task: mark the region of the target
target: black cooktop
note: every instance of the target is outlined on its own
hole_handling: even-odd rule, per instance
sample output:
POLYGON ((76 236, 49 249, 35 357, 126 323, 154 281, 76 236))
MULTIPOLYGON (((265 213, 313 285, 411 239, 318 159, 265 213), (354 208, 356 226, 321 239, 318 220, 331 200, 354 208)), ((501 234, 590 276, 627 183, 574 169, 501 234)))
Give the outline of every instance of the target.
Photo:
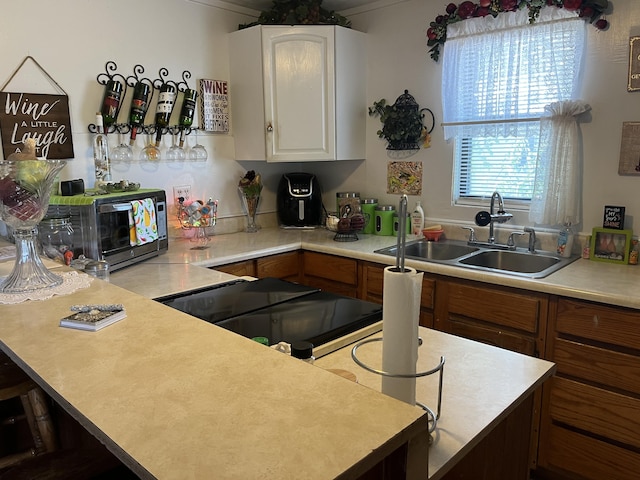
POLYGON ((274 278, 265 278, 253 281, 240 280, 159 298, 155 300, 201 319, 250 338, 260 336, 267 337, 272 345, 281 341, 289 343, 300 340, 310 341, 317 346, 372 324, 382 319, 382 307, 377 304, 321 291, 317 289, 274 278))

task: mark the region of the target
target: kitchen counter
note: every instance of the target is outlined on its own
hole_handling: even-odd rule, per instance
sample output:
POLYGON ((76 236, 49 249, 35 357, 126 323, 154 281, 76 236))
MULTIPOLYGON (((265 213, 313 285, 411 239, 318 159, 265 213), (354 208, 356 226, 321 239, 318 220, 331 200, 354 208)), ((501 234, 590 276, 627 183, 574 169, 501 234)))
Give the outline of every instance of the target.
POLYGON ((142 478, 183 479, 223 478, 227 479, 276 478, 296 477, 310 479, 357 478, 400 447, 407 445, 414 478, 423 478, 427 467, 427 416, 422 409, 405 404, 215 326, 108 283, 95 279, 87 289, 41 301, 1 306, 0 345, 48 394, 142 478), (96 333, 58 327, 59 319, 68 313, 72 304, 123 303, 128 317, 96 333))
MULTIPOLYGON (((439 364, 441 356, 445 358, 442 395, 442 409, 429 454, 429 480, 438 480, 484 439, 491 429, 504 420, 517 405, 532 394, 534 389, 553 373, 555 367, 553 363, 533 358, 502 349, 457 337, 420 326, 420 333, 423 343, 419 350, 417 372, 429 371, 439 364)), ((352 346, 347 346, 315 361, 318 367, 345 370, 355 374, 359 383, 380 392, 382 377, 355 364, 351 356, 352 346)), ((438 373, 416 379, 416 398, 435 412, 438 404, 438 373)), ((382 367, 382 342, 363 343, 358 349, 357 358, 364 364, 379 371, 382 367)), ((525 424, 518 427, 526 433, 525 424)), ((376 334, 370 338, 381 338, 381 334, 376 334)), ((512 458, 503 458, 508 463, 512 458)), ((529 444, 525 434, 525 445, 529 444)))
MULTIPOLYGON (((236 277, 200 267, 212 266, 304 248, 384 262, 393 259, 368 252, 393 242, 392 237, 371 237, 348 245, 332 242, 333 234, 324 230, 307 232, 266 229, 256 234, 239 234, 213 237, 209 249, 192 250, 188 240, 172 241, 169 252, 145 262, 111 273, 111 284, 95 280, 88 289, 43 302, 1 306, 3 321, 0 325, 0 346, 91 433, 106 444, 122 461, 143 478, 206 478, 212 471, 225 473, 225 478, 254 478, 267 471, 271 479, 289 474, 294 467, 301 478, 354 478, 402 445, 408 444, 410 458, 421 479, 427 463, 425 440, 428 419, 424 411, 375 392, 377 378, 367 379, 367 373, 357 372, 361 386, 148 299, 155 297, 230 280, 236 277), (125 303, 128 318, 96 333, 59 328, 57 321, 76 303, 125 303)), ((551 374, 552 364, 437 332, 433 333, 445 348, 428 352, 449 355, 442 418, 435 445, 430 450, 429 466, 437 479, 481 440, 551 374), (497 369, 493 387, 487 387, 485 375, 474 375, 478 381, 447 383, 460 365, 455 358, 471 359, 470 346, 474 345, 483 362, 472 361, 473 366, 487 365, 486 375, 497 369), (477 404, 460 406, 455 397, 474 399, 479 392, 507 393, 489 409, 477 404), (504 360, 517 367, 505 370, 504 360)), ((317 360, 319 367, 343 364, 345 349, 317 360)), ((426 403, 433 405, 432 388, 426 403)), ((349 371, 358 368, 351 362, 349 371)))
MULTIPOLYGON (((241 233, 211 237, 209 248, 202 250, 192 250, 189 240, 171 239, 168 252, 147 262, 187 264, 214 268, 219 265, 301 249, 342 256, 389 265, 395 264, 395 257, 373 253, 378 249, 396 244, 396 237, 358 234, 360 240, 353 242, 337 242, 333 240, 334 233, 324 229, 308 230, 289 230, 270 228, 251 234, 241 233)), ((640 309, 640 296, 636 295, 635 286, 640 284, 640 266, 613 264, 580 259, 542 279, 531 279, 415 260, 406 258, 406 265, 425 272, 472 280, 605 303, 613 305, 640 309)), ((415 238, 409 234, 407 242, 415 238)))

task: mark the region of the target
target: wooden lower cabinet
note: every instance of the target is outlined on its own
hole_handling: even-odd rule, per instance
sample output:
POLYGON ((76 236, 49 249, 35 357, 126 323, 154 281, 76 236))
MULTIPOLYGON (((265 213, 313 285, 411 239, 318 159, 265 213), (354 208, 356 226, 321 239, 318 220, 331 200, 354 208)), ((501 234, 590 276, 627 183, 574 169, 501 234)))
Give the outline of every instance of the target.
POLYGON ((300 265, 302 252, 298 251, 284 253, 262 257, 252 260, 248 260, 214 267, 216 270, 239 276, 250 276, 260 278, 272 277, 300 283, 301 271, 300 265))
POLYGON ((540 442, 539 464, 549 478, 601 480, 634 480, 640 478, 640 311, 626 309, 578 300, 553 297, 551 303, 551 313, 547 345, 547 358, 557 364, 557 373, 543 388, 543 411, 540 442))
MULTIPOLYGON (((383 296, 384 265, 367 262, 360 262, 359 269, 360 284, 359 286, 358 297, 364 300, 382 304, 383 296)), ((421 303, 419 324, 424 327, 433 328, 433 314, 435 294, 435 280, 426 275, 424 275, 422 284, 421 303)))
POLYGON ((301 284, 319 288, 325 291, 352 297, 357 297, 358 285, 358 261, 354 259, 316 252, 304 251, 302 258, 302 273, 301 284))

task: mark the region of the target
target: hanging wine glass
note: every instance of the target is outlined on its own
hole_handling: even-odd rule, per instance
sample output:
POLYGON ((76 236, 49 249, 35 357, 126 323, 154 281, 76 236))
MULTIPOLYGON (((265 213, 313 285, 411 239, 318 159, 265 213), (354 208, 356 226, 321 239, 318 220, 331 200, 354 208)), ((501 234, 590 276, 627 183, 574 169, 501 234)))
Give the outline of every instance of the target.
POLYGON ((198 129, 194 129, 195 134, 195 138, 196 144, 190 149, 189 154, 189 159, 196 161, 207 161, 208 155, 206 148, 202 145, 198 143, 198 129))
POLYGON ((130 145, 126 144, 124 140, 125 138, 123 133, 119 131, 118 134, 120 144, 113 149, 111 153, 112 161, 117 162, 131 162, 133 159, 133 151, 130 145))
POLYGON ((159 161, 161 156, 160 150, 152 141, 152 135, 146 134, 146 140, 147 144, 142 150, 140 154, 140 161, 159 161))
POLYGON ((183 148, 176 144, 176 133, 172 131, 172 144, 166 153, 166 157, 168 161, 184 161, 186 158, 186 154, 183 148))

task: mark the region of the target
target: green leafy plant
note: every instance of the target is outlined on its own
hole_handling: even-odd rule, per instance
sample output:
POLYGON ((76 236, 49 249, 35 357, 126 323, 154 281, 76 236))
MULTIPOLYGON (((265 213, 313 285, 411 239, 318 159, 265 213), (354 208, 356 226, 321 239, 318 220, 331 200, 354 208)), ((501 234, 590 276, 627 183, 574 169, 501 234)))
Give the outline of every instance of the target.
POLYGON ((372 104, 374 105, 368 108, 369 116, 379 116, 384 127, 376 132, 379 138, 384 138, 388 143, 388 150, 400 150, 419 149, 418 143, 422 138, 424 134, 424 129, 423 122, 424 114, 417 109, 409 109, 387 104, 384 98, 372 104))
POLYGON ((609 24, 606 19, 600 18, 609 7, 609 0, 480 0, 476 3, 468 0, 462 2, 458 5, 450 2, 446 7, 446 13, 438 16, 431 22, 427 32, 427 46, 431 47, 429 51, 432 59, 436 61, 439 59, 440 51, 446 40, 447 34, 447 25, 461 21, 469 18, 491 16, 496 17, 499 13, 510 12, 526 8, 528 9, 530 23, 535 23, 543 7, 551 6, 577 12, 578 16, 593 24, 597 29, 602 30, 608 28, 609 24))
POLYGON ((335 12, 324 9, 321 5, 323 0, 273 0, 273 6, 270 10, 261 12, 257 21, 246 24, 239 25, 239 29, 247 28, 258 24, 277 25, 299 25, 328 24, 339 25, 345 27, 351 27, 351 22, 345 17, 335 12))

